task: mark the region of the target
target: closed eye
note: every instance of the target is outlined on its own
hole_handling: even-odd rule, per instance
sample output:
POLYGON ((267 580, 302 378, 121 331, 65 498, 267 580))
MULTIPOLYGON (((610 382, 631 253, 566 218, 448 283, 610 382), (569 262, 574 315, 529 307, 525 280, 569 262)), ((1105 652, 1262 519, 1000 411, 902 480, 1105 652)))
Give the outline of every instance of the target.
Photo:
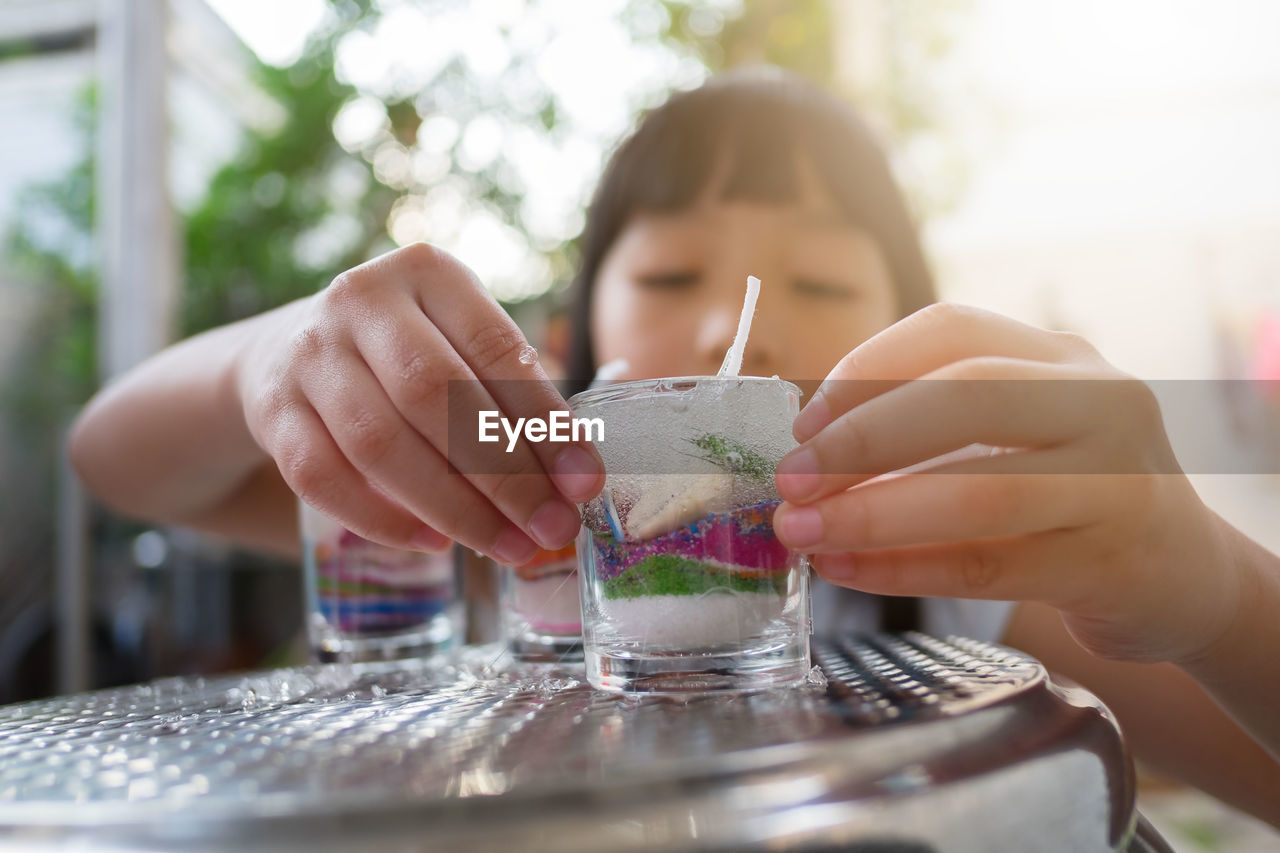
POLYGON ((697 284, 701 278, 701 272, 697 270, 673 270, 653 273, 638 276, 637 281, 641 286, 657 290, 677 290, 689 288, 697 284))
POLYGON ((808 278, 798 278, 793 281, 793 289, 800 294, 822 298, 839 299, 851 299, 857 296, 857 290, 850 285, 808 278))

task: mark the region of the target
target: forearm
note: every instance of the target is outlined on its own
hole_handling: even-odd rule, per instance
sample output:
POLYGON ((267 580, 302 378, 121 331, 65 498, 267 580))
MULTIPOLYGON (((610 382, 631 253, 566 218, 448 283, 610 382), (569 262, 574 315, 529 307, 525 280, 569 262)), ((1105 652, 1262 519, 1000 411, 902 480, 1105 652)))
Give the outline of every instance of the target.
POLYGON ((80 414, 71 436, 68 452, 87 487, 107 505, 124 514, 164 523, 188 523, 220 510, 269 459, 249 433, 237 385, 238 370, 258 338, 275 333, 291 313, 300 310, 301 302, 193 337, 162 352, 103 389, 80 414))
POLYGON ((1223 636, 1201 655, 1179 664, 1248 732, 1280 762, 1280 558, 1219 519, 1233 559, 1234 569, 1241 579, 1238 615, 1223 636))
POLYGON ((1080 683, 1100 697, 1119 719, 1127 742, 1135 758, 1162 775, 1195 786, 1280 828, 1280 766, 1185 672, 1170 663, 1145 664, 1103 660, 1082 649, 1066 631, 1056 611, 1044 605, 1023 602, 1015 610, 1002 641, 1037 657, 1053 673, 1080 683))

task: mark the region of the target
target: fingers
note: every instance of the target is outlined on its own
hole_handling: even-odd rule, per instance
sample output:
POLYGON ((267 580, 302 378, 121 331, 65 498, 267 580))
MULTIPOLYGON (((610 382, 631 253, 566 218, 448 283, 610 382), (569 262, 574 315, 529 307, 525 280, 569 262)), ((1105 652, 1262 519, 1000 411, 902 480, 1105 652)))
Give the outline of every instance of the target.
MULTIPOLYGON (((445 457, 404 420, 363 362, 353 355, 331 363, 327 371, 305 383, 303 389, 335 444, 352 466, 379 490, 435 529, 447 530, 454 539, 478 551, 519 564, 531 558, 539 547, 468 481, 449 471, 445 457)), ((575 533, 578 514, 572 511, 575 533)), ((348 497, 344 505, 355 503, 348 497)))
POLYGON ((818 555, 812 562, 819 575, 834 584, 876 594, 999 600, 1039 600, 1064 608, 1086 599, 1096 588, 1099 580, 1091 574, 1089 556, 1081 551, 1071 532, 1051 531, 1015 539, 836 554, 818 555))
POLYGON ((262 437, 264 448, 276 461, 283 478, 290 488, 304 503, 329 516, 342 519, 344 526, 363 537, 393 547, 414 550, 439 550, 447 544, 447 539, 376 489, 347 460, 330 436, 318 414, 304 401, 299 400, 282 407, 271 428, 262 437))
MULTIPOLYGON (((396 265, 394 274, 407 281, 420 311, 404 314, 410 325, 408 347, 399 351, 407 385, 409 422, 418 423, 421 414, 413 396, 421 396, 421 388, 443 381, 482 381, 497 407, 509 417, 547 417, 552 410, 568 411, 568 406, 538 363, 528 358, 528 344, 522 332, 466 267, 446 253, 418 243, 378 260, 380 264, 396 265), (427 338, 436 338, 461 358, 463 369, 453 364, 444 378, 432 377, 434 365, 426 364, 422 351, 413 348, 427 338)), ((576 454, 563 444, 522 442, 521 457, 533 457, 569 501, 581 502, 595 495, 604 485, 603 465, 591 444, 578 445, 576 454)), ((531 464, 528 458, 521 458, 521 471, 531 464)))
MULTIPOLYGON (((394 464, 364 463, 397 498, 426 518, 435 518, 442 504, 460 524, 454 533, 461 540, 494 535, 495 514, 472 501, 477 494, 544 548, 561 547, 576 534, 580 521, 574 502, 592 497, 603 485, 603 467, 592 446, 518 442, 512 453, 494 453, 492 446, 478 444, 476 415, 482 410, 498 411, 508 418, 547 417, 552 410, 569 410, 539 365, 522 356, 528 345, 516 326, 460 263, 428 246, 415 246, 386 255, 341 276, 323 295, 322 314, 341 319, 341 330, 324 354, 326 363, 351 358, 364 362, 370 375, 359 374, 331 394, 354 398, 365 384, 379 389, 396 415, 384 412, 374 418, 377 434, 358 439, 341 418, 354 414, 358 428, 367 433, 367 411, 325 417, 337 436, 356 443, 365 458, 388 453, 395 443, 394 464), (419 444, 391 435, 397 424, 420 437, 419 444), (456 495, 439 480, 441 476, 470 487, 456 495)), ((509 549, 524 546, 508 531, 501 533, 509 549)), ((491 542, 477 548, 493 554, 491 542)))
MULTIPOLYGON (((560 548, 577 534, 580 521, 578 511, 557 489, 528 443, 519 441, 511 454, 477 442, 477 420, 475 414, 482 410, 510 411, 494 400, 438 329, 411 307, 396 313, 381 326, 385 333, 370 341, 371 331, 379 324, 367 324, 356 332, 356 343, 370 370, 406 424, 453 467, 452 481, 468 484, 545 548, 560 548), (451 424, 457 431, 451 441, 451 424)), ((415 478, 414 488, 421 499, 453 501, 424 471, 407 468, 398 476, 415 478)), ((531 391, 537 382, 518 383, 531 391)))
POLYGON ((1071 449, 1005 455, 960 463, 939 469, 945 473, 918 473, 881 479, 844 491, 803 507, 785 502, 776 512, 774 524, 779 537, 789 548, 814 553, 877 549, 1018 536, 1052 530, 1077 529, 1108 514, 1109 495, 1098 495, 1094 475, 1043 473, 1055 469, 1069 470, 1082 454, 1071 449))
POLYGON ((1072 381, 1081 374, 1075 367, 999 358, 978 358, 951 364, 881 395, 840 416, 784 458, 777 467, 776 484, 782 498, 799 504, 815 501, 881 474, 900 469, 976 443, 1005 447, 1041 448, 1065 444, 1095 427, 1097 383, 1072 381))
POLYGON ((803 443, 844 412, 911 379, 921 377, 954 362, 972 358, 991 356, 1049 362, 1096 356, 1091 347, 1076 335, 1045 331, 981 309, 940 302, 915 313, 884 330, 854 349, 834 368, 797 419, 794 430, 796 440, 803 443))

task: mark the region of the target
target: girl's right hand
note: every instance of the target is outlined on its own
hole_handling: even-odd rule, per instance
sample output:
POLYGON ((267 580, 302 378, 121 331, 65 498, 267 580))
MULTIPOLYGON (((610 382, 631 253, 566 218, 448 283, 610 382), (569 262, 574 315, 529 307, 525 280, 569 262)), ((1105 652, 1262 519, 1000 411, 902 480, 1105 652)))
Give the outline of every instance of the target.
POLYGON ((592 498, 603 486, 603 466, 591 445, 520 442, 509 456, 502 451, 501 474, 497 466, 474 457, 480 451, 457 449, 458 458, 448 457, 450 388, 469 397, 467 409, 497 409, 507 417, 547 417, 550 411, 568 408, 539 365, 520 361, 528 343, 519 329, 466 267, 446 253, 421 243, 388 253, 338 276, 328 288, 280 315, 280 324, 255 340, 239 357, 234 375, 247 426, 256 443, 274 460, 288 486, 305 502, 361 536, 392 547, 438 551, 454 540, 512 566, 526 562, 538 549, 563 547, 577 532, 581 518, 574 504, 592 498))

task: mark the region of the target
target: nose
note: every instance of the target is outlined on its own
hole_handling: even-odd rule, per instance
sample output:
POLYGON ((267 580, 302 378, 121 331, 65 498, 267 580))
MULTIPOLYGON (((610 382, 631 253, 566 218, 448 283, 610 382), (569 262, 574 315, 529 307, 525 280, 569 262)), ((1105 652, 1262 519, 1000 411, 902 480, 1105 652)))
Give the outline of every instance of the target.
MULTIPOLYGON (((740 290, 735 299, 728 293, 706 308, 698 328, 695 344, 701 369, 712 375, 718 370, 733 342, 741 314, 745 292, 745 276, 740 290)), ((768 313, 768 306, 774 301, 765 297, 765 283, 753 317, 744 353, 741 371, 743 375, 769 376, 781 372, 781 351, 776 322, 768 313)))

